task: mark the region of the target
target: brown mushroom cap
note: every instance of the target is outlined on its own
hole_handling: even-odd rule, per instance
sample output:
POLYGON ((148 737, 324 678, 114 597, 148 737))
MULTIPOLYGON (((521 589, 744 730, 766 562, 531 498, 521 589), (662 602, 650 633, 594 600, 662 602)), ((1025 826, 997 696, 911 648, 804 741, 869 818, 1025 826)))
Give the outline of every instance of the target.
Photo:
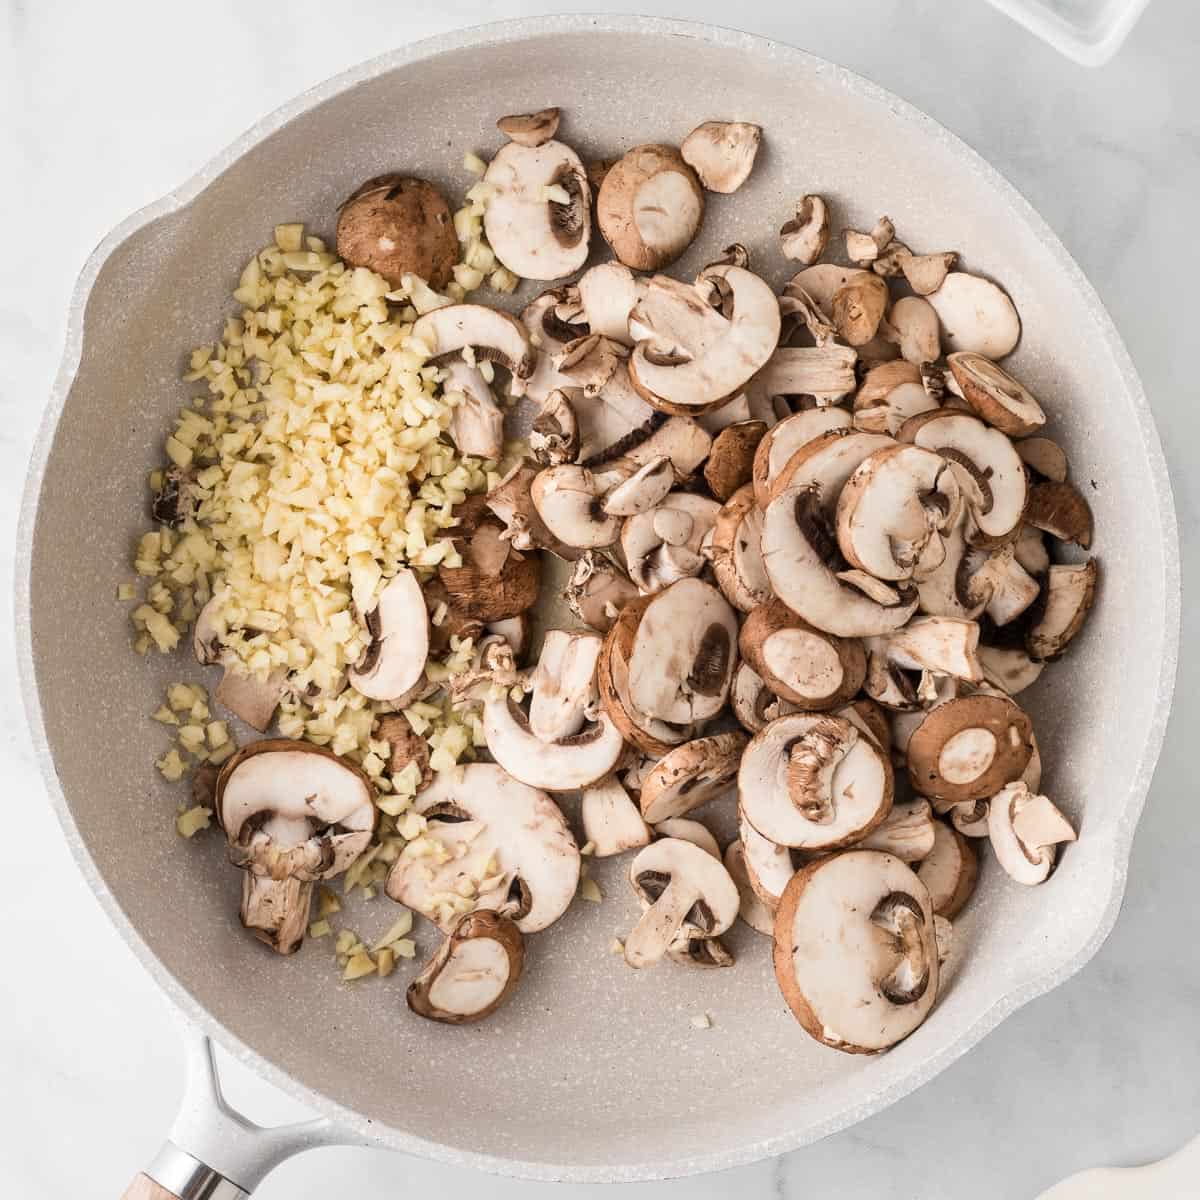
POLYGON ((1053 659, 1061 655, 1082 628, 1094 601, 1098 578, 1098 566, 1095 559, 1090 559, 1082 565, 1055 565, 1050 567, 1046 579, 1043 598, 1026 638, 1026 647, 1031 657, 1037 660, 1053 659))
POLYGON ((757 446, 767 431, 765 422, 752 420, 733 424, 720 431, 714 440, 704 470, 704 477, 713 496, 723 503, 751 479, 757 446))
POLYGON ((751 886, 746 867, 743 845, 739 839, 728 844, 723 856, 723 862, 739 893, 739 917, 752 929, 767 936, 773 936, 774 924, 774 912, 759 897, 751 886))
POLYGON ((980 800, 996 794, 1004 785, 1021 776, 1032 754, 1032 722, 1014 702, 1002 696, 975 695, 954 699, 933 709, 908 740, 907 756, 909 776, 915 790, 922 795, 948 802, 980 800))
POLYGON ((934 824, 934 847, 915 868, 917 875, 928 888, 934 913, 952 920, 971 898, 978 878, 978 855, 970 841, 956 829, 941 820, 934 824))
POLYGON ((760 541, 763 516, 755 503, 753 486, 746 483, 727 500, 717 515, 708 552, 718 585, 728 601, 741 612, 748 612, 771 597, 771 588, 762 560, 760 541))
POLYGON ((525 147, 537 147, 553 138, 557 133, 560 117, 560 108, 550 107, 532 113, 507 115, 498 119, 496 123, 498 130, 515 142, 525 147))
POLYGON ((697 173, 703 186, 711 191, 727 194, 737 191, 750 175, 762 136, 761 126, 745 122, 708 121, 695 128, 684 140, 681 147, 681 156, 697 173))
POLYGON ((1090 548, 1093 536, 1093 519, 1090 507, 1084 497, 1074 485, 1066 481, 1058 482, 1047 480, 1036 483, 1031 487, 1024 519, 1027 524, 1048 533, 1059 541, 1073 543, 1085 549, 1090 548))
POLYGON ((425 180, 390 173, 366 181, 343 204, 338 217, 336 237, 338 255, 350 266, 367 268, 384 277, 394 287, 400 286, 404 274, 416 275, 436 290, 446 286, 460 253, 450 208, 438 189, 425 180))
POLYGON ((1036 431, 1045 424, 1046 416, 1037 400, 1022 384, 989 359, 980 354, 959 352, 948 356, 947 361, 964 399, 980 417, 996 428, 1012 437, 1023 437, 1036 431))
POLYGON ((694 740, 673 748, 648 773, 641 787, 640 805, 643 819, 654 826, 672 817, 682 816, 728 790, 737 773, 741 754, 747 742, 745 735, 739 732, 728 732, 694 740))
POLYGON ((492 911, 481 910, 464 915, 433 956, 408 987, 405 998, 409 1007, 417 1015, 445 1023, 456 1025, 482 1020, 502 1005, 514 989, 522 974, 524 963, 524 941, 518 926, 507 917, 492 911))
POLYGON ((929 1014, 938 995, 939 967, 932 906, 927 888, 908 866, 890 854, 868 850, 854 850, 816 860, 799 871, 785 890, 776 916, 774 962, 777 979, 785 1000, 806 1031, 820 1043, 851 1053, 873 1053, 888 1048, 913 1032, 929 1014))

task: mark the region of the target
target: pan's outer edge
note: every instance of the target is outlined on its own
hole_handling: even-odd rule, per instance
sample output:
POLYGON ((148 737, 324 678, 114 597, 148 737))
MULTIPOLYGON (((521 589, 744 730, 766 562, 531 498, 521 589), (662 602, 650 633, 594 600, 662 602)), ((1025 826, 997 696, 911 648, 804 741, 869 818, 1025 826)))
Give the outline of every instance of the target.
POLYGON ((621 15, 570 15, 499 22, 440 35, 394 50, 315 86, 255 124, 179 188, 124 220, 97 246, 82 269, 71 299, 62 360, 31 456, 18 527, 15 579, 15 611, 19 676, 33 749, 52 803, 80 869, 112 922, 159 986, 183 1014, 263 1078, 343 1126, 347 1143, 380 1145, 443 1162, 515 1177, 549 1181, 627 1182, 678 1177, 731 1168, 796 1149, 856 1123, 898 1101, 947 1067, 1020 1006, 1066 981, 1093 957, 1113 928, 1124 894, 1132 841, 1164 739, 1177 672, 1181 613, 1180 557, 1175 509, 1166 463, 1151 411, 1133 363, 1100 297, 1055 234, 1015 188, 961 139, 903 100, 858 75, 798 49, 751 34, 698 23, 621 15), (54 433, 80 361, 86 304, 106 259, 135 232, 186 207, 212 182, 252 148, 298 116, 341 93, 400 66, 451 51, 487 43, 519 41, 533 36, 592 31, 684 38, 770 57, 783 57, 835 79, 845 88, 889 107, 893 114, 967 161, 1031 231, 1076 288, 1108 342, 1135 409, 1141 441, 1152 476, 1155 503, 1164 534, 1164 634, 1156 710, 1114 838, 1112 879, 1107 901, 1087 942, 1070 958, 996 1000, 966 1032, 907 1077, 861 1103, 841 1109, 816 1126, 727 1150, 619 1166, 524 1161, 458 1150, 377 1123, 303 1086, 230 1033, 181 987, 152 952, 108 890, 74 822, 61 789, 48 745, 35 680, 29 611, 32 544, 39 496, 54 433))

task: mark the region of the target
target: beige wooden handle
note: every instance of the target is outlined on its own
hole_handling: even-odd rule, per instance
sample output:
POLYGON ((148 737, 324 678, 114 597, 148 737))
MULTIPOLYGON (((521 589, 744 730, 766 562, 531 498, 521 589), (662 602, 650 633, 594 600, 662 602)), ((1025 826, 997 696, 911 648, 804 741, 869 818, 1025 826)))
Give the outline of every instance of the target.
POLYGON ((176 1194, 164 1188, 144 1174, 139 1174, 135 1178, 123 1196, 121 1200, 178 1200, 176 1194))

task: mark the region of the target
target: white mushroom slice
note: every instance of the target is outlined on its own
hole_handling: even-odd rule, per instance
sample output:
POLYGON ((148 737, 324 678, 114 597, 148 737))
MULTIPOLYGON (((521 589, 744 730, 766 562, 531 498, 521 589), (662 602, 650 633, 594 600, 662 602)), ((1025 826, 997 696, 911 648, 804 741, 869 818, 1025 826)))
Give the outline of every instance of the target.
POLYGON ((900 430, 900 439, 938 453, 954 466, 974 525, 968 539, 974 544, 997 545, 1012 539, 1020 525, 1028 494, 1027 476, 1021 461, 1007 436, 968 414, 950 411, 936 411, 913 419, 912 425, 920 421, 911 438, 905 436, 908 425, 900 430))
POLYGON ((544 280, 561 278, 578 270, 587 258, 591 227, 591 195, 583 165, 575 151, 561 142, 550 140, 531 146, 514 141, 501 148, 490 162, 483 179, 492 189, 484 214, 484 230, 488 243, 501 263, 519 277, 544 280))
POLYGON ((401 697, 419 681, 424 671, 429 651, 429 618, 421 586, 415 574, 407 568, 401 568, 382 591, 374 607, 365 616, 366 627, 372 638, 363 661, 348 670, 349 682, 363 695, 370 699, 386 701, 401 697))
POLYGON ((275 880, 244 870, 242 878, 242 895, 239 913, 243 926, 278 953, 286 956, 295 952, 303 942, 309 923, 315 883, 290 876, 281 880, 275 880))
POLYGON ((620 261, 635 270, 650 271, 661 269, 680 255, 691 242, 699 228, 704 210, 704 194, 696 175, 674 147, 660 144, 647 144, 634 147, 609 169, 600 187, 596 206, 598 227, 620 261))
POLYGON ((756 449, 752 475, 755 498, 760 507, 765 507, 769 500, 773 485, 794 454, 823 435, 832 431, 850 429, 852 417, 844 408, 825 407, 801 411, 786 418, 769 430, 756 449))
POLYGON ((809 1034, 823 1044, 851 1053, 871 1053, 886 1049, 911 1034, 926 1019, 938 995, 939 965, 932 908, 926 887, 909 867, 893 856, 878 851, 856 850, 819 860, 798 872, 783 897, 776 917, 774 963, 779 986, 794 1015, 809 1034))
POLYGON ((871 269, 877 274, 884 278, 899 278, 903 273, 903 264, 914 256, 910 248, 905 244, 897 239, 893 239, 871 264, 871 269))
POLYGON ((577 285, 587 324, 592 332, 628 346, 634 344, 629 332, 629 317, 646 285, 624 264, 614 261, 593 266, 581 276, 577 285))
POLYGON ((910 418, 937 408, 938 404, 920 383, 905 382, 889 390, 885 399, 867 407, 858 407, 858 399, 856 395, 856 409, 851 423, 855 429, 865 432, 885 434, 895 437, 906 421, 910 418))
POLYGON ((1047 797, 1034 794, 1024 782, 1018 781, 1007 785, 990 800, 988 818, 988 834, 997 860, 1009 876, 1019 883, 1033 885, 1043 882, 1049 875, 1055 864, 1058 844, 1076 840, 1077 835, 1069 822, 1047 797))
POLYGON ((772 482, 768 503, 786 488, 800 487, 813 489, 819 494, 822 512, 832 521, 835 516, 841 492, 858 467, 879 450, 893 448, 897 443, 889 437, 858 432, 846 429, 832 429, 801 445, 787 461, 772 482))
POLYGON ((652 966, 662 958, 668 947, 680 932, 697 937, 714 937, 724 932, 737 917, 740 902, 736 886, 719 859, 685 841, 669 837, 653 843, 639 852, 630 867, 630 880, 638 897, 649 901, 651 906, 625 940, 624 959, 633 968, 652 966))
POLYGON ((545 793, 517 781, 496 764, 475 763, 437 774, 434 783, 415 797, 412 811, 426 818, 426 832, 404 849, 390 871, 385 888, 390 897, 435 921, 447 933, 465 910, 494 909, 512 918, 523 933, 534 933, 549 926, 567 910, 578 888, 581 861, 578 847, 557 805, 545 793))
POLYGON ((780 228, 781 249, 784 256, 809 267, 818 260, 826 247, 829 235, 829 215, 825 202, 818 194, 806 194, 798 203, 795 216, 780 228))
POLYGON ((904 628, 886 636, 879 647, 889 662, 905 670, 929 672, 975 683, 983 679, 983 672, 978 656, 979 626, 973 621, 955 618, 926 616, 914 619, 904 628))
POLYGON ((629 657, 629 684, 631 701, 640 712, 677 725, 708 719, 716 715, 725 704, 736 659, 737 620, 733 611, 717 589, 698 580, 685 578, 653 596, 640 616, 629 657))
POLYGON ((495 760, 513 777, 530 786, 552 792, 571 791, 594 783, 615 769, 624 745, 622 735, 603 710, 579 732, 549 742, 542 741, 530 729, 525 714, 506 694, 484 702, 483 727, 488 748, 495 760))
POLYGON ((752 739, 744 753, 738 777, 740 811, 759 833, 777 844, 811 851, 835 849, 858 840, 884 820, 892 805, 893 781, 889 762, 873 740, 859 735, 858 729, 842 718, 801 713, 778 718, 752 739))
POLYGON ((728 601, 741 612, 748 612, 770 598, 771 588, 763 564, 761 550, 762 511, 755 506, 753 485, 747 484, 733 494, 719 511, 713 528, 711 545, 708 551, 718 585, 728 601))
POLYGON ((747 662, 741 661, 735 671, 731 688, 730 701, 736 720, 751 734, 757 733, 778 716, 800 711, 798 706, 780 698, 770 691, 762 679, 747 662))
MULTIPOLYGON (((506 544, 516 551, 546 549, 568 561, 579 556, 580 551, 567 545, 550 531, 537 510, 532 495, 532 485, 539 472, 522 460, 516 464, 486 496, 486 506, 505 526, 494 548, 499 549, 506 544)), ((477 584, 493 602, 498 601, 495 578, 478 571, 477 584)), ((536 566, 532 572, 535 595, 524 608, 530 607, 535 600, 540 573, 536 566)), ((504 600, 506 606, 526 598, 520 594, 504 600)), ((540 565, 540 558, 529 556, 524 561, 540 565)), ((515 579, 510 590, 517 592, 515 579)), ((487 619, 492 619, 498 615, 493 613, 487 619)), ((511 556, 510 563, 518 556, 511 556)))
POLYGON ((776 844, 760 834, 739 810, 739 839, 743 849, 743 860, 750 887, 759 900, 774 914, 783 893, 795 872, 791 848, 776 844))
POLYGON ((675 472, 670 459, 662 454, 640 467, 629 477, 604 495, 602 506, 606 513, 617 516, 633 516, 654 509, 667 495, 675 483, 675 472))
POLYGON ((535 736, 546 742, 555 742, 575 734, 584 726, 587 712, 597 703, 596 667, 602 641, 599 636, 562 630, 551 630, 546 632, 532 682, 532 693, 529 712, 529 727, 535 736))
POLYGON ((485 910, 466 914, 458 922, 431 959, 409 985, 405 996, 408 1006, 417 1015, 448 1024, 457 1025, 483 1020, 503 1004, 521 977, 524 963, 524 941, 518 926, 506 916, 485 910))
MULTIPOLYGON (((599 469, 600 465, 624 457, 638 467, 652 458, 667 454, 680 471, 679 464, 669 449, 659 446, 648 448, 662 420, 661 415, 636 393, 625 369, 616 370, 599 395, 586 399, 580 390, 573 404, 579 430, 578 461, 583 465, 599 469)), ((712 439, 698 429, 684 437, 681 429, 667 435, 674 449, 685 459, 696 457, 696 462, 679 473, 686 474, 706 455, 712 439)))
POLYGON ((854 403, 855 412, 885 403, 895 389, 905 384, 921 384, 922 374, 918 365, 898 359, 873 366, 866 374, 855 394, 854 403))
POLYGON ((904 625, 916 609, 916 592, 902 592, 900 604, 882 605, 837 577, 836 544, 823 514, 820 493, 811 487, 785 488, 768 506, 764 515, 761 545, 764 568, 777 596, 796 614, 815 627, 840 637, 864 637, 887 633, 904 625))
MULTIPOLYGON (((1052 482, 1066 482, 1069 472, 1069 463, 1066 455, 1058 443, 1047 437, 1040 436, 1022 438, 1014 444, 1018 454, 1027 467, 1037 475, 1052 482)), ((992 364, 993 370, 1000 370, 992 364)))
POLYGON ((716 193, 729 194, 738 190, 750 175, 762 137, 761 126, 744 122, 706 121, 696 128, 685 138, 680 147, 681 156, 695 171, 704 187, 716 193))
POLYGON ((575 563, 569 580, 562 593, 567 605, 577 617, 592 628, 603 633, 610 629, 624 605, 639 594, 635 585, 611 562, 589 550, 575 563))
POLYGON ((910 864, 920 862, 934 850, 936 823, 928 800, 920 799, 913 801, 895 804, 884 822, 858 843, 859 848, 885 851, 910 864))
POLYGON ((755 379, 755 385, 770 397, 811 395, 821 407, 835 404, 854 391, 856 384, 855 368, 858 358, 857 352, 850 347, 830 344, 816 347, 780 347, 775 349, 755 379))
POLYGON ((497 405, 486 379, 479 369, 457 358, 446 365, 447 378, 443 384, 443 393, 450 397, 458 397, 452 413, 449 435, 460 454, 495 460, 500 458, 503 447, 503 413, 497 405))
POLYGON ((1032 752, 1028 763, 1020 778, 1032 792, 1037 792, 1041 788, 1042 774, 1042 763, 1039 748, 1035 734, 1032 740, 1032 752))
POLYGON ((940 340, 940 328, 937 314, 930 303, 918 296, 899 298, 893 303, 885 321, 880 326, 881 334, 898 347, 903 359, 915 364, 932 363, 941 357, 940 340))
POLYGON ((565 345, 589 332, 585 315, 579 302, 577 289, 568 286, 551 289, 536 297, 521 313, 521 320, 530 338, 534 364, 532 372, 522 385, 523 394, 534 403, 543 404, 555 390, 565 391, 571 397, 570 381, 555 369, 554 360, 565 345))
POLYGON ((583 789, 581 798, 580 817, 585 837, 595 857, 608 857, 648 845, 652 837, 652 832, 640 813, 638 807, 617 776, 613 775, 583 789))
POLYGON ((784 291, 800 289, 818 305, 825 316, 829 317, 832 311, 832 303, 834 295, 849 283, 856 281, 860 276, 872 273, 856 267, 845 267, 833 264, 821 263, 802 270, 792 277, 784 291))
POLYGON ((270 726, 277 708, 286 690, 285 684, 286 674, 281 669, 271 673, 266 680, 260 680, 257 676, 239 674, 238 667, 227 661, 225 671, 214 693, 214 699, 248 725, 259 732, 265 732, 270 726))
POLYGON ((588 333, 566 343, 552 361, 556 372, 567 380, 573 389, 582 389, 584 398, 589 399, 598 395, 609 385, 615 374, 623 365, 626 351, 623 346, 593 333, 588 333))
POLYGON ((972 606, 983 605, 988 615, 997 626, 1009 624, 1023 613, 1038 599, 1040 588, 1038 581, 1030 576, 1016 559, 1013 546, 1008 544, 989 554, 976 566, 980 552, 968 553, 960 568, 960 578, 966 573, 966 598, 972 606))
POLYGON ((623 451, 623 458, 629 462, 639 466, 663 454, 670 458, 679 478, 688 477, 706 458, 712 443, 712 437, 689 417, 670 417, 660 425, 653 422, 655 428, 642 440, 623 451))
POLYGON ((951 920, 961 911, 973 894, 978 876, 978 855, 969 840, 955 829, 939 820, 933 824, 934 837, 932 848, 915 868, 916 873, 928 889, 935 914, 951 920))
POLYGON ((572 463, 544 469, 532 481, 530 495, 540 517, 552 535, 567 545, 583 549, 607 546, 616 541, 620 528, 620 519, 604 512, 599 501, 600 489, 591 471, 572 463))
POLYGON ((448 360, 470 346, 476 359, 496 362, 511 372, 513 394, 520 394, 525 381, 533 374, 537 358, 537 352, 524 325, 507 313, 478 304, 461 303, 443 306, 420 316, 413 325, 412 336, 429 348, 430 354, 435 360, 448 360))
POLYGON ((963 272, 951 271, 940 286, 925 297, 937 313, 943 329, 943 344, 948 352, 965 352, 981 354, 992 360, 1001 359, 1015 348, 1020 336, 1021 324, 1017 311, 1006 292, 990 280, 963 272))
POLYGON ((683 817, 672 817, 665 819, 654 826, 654 833, 659 838, 672 838, 687 842, 698 847, 719 861, 722 857, 716 839, 709 829, 700 821, 683 817))
POLYGON ((1014 697, 1035 683, 1044 669, 1044 661, 1034 660, 1023 649, 987 646, 979 646, 978 655, 985 681, 1014 697))
POLYGON ((773 936, 774 913, 758 896, 750 885, 741 840, 735 840, 728 845, 723 856, 723 863, 739 892, 739 918, 754 930, 769 937, 773 936))
POLYGON ((699 575, 707 561, 700 552, 704 537, 715 525, 721 506, 715 501, 697 494, 680 492, 668 495, 657 507, 626 519, 621 528, 621 546, 631 579, 643 594, 655 593, 677 581, 699 575))
POLYGON ((574 461, 579 452, 580 444, 578 423, 570 396, 562 388, 551 391, 542 403, 540 412, 533 420, 528 437, 530 453, 539 464, 545 466, 555 466, 574 461))
POLYGON ((1074 543, 1085 549, 1090 547, 1093 535, 1093 519, 1090 507, 1081 492, 1070 482, 1040 481, 1031 486, 1025 517, 1026 523, 1049 534, 1060 541, 1074 543))
POLYGON ((902 256, 899 261, 900 270, 909 285, 918 296, 927 296, 941 287, 958 256, 956 252, 943 252, 934 254, 914 255, 910 253, 902 256))
POLYGON ((866 676, 866 659, 861 642, 854 639, 843 639, 814 628, 796 616, 779 600, 772 600, 752 610, 743 625, 739 637, 739 651, 772 692, 808 711, 818 711, 840 707, 858 692, 866 676))
POLYGON ((1058 565, 1050 567, 1046 580, 1044 604, 1027 636, 1026 645, 1031 657, 1041 660, 1052 659, 1062 654, 1081 629, 1093 604, 1099 569, 1094 558, 1081 565, 1058 565))
POLYGON ((1023 524, 1013 545, 1014 555, 1017 561, 1028 574, 1036 578, 1043 576, 1048 572, 1051 563, 1042 532, 1027 524, 1023 524))
POLYGON ((709 268, 728 290, 727 316, 712 309, 697 288, 689 296, 655 276, 633 316, 638 327, 630 326, 638 339, 629 362, 630 377, 639 393, 650 403, 669 412, 688 414, 730 398, 765 364, 777 345, 780 329, 779 304, 772 290, 763 280, 744 268, 732 266, 709 268), (685 321, 685 316, 701 305, 721 321, 719 333, 698 339, 689 327, 686 341, 677 340, 674 333, 695 322, 685 321))
POLYGON ((1046 423, 1046 415, 1037 400, 1022 384, 982 354, 960 352, 947 356, 947 363, 964 399, 980 417, 995 428, 1012 437, 1023 437, 1041 428, 1046 423))
POLYGON ((939 454, 913 446, 894 445, 875 451, 856 468, 841 491, 837 511, 838 543, 849 562, 880 580, 901 581, 926 575, 942 563, 946 552, 941 538, 944 531, 956 524, 960 511, 959 487, 951 466, 939 454))
POLYGON ((868 697, 861 697, 850 704, 836 711, 835 715, 847 720, 861 732, 869 737, 886 753, 891 750, 892 738, 888 716, 880 706, 868 697))
POLYGON ((682 816, 728 790, 737 772, 741 754, 748 739, 739 732, 730 732, 697 739, 673 748, 649 771, 641 787, 640 806, 644 820, 653 826, 672 817, 682 816))
POLYGON ((1002 696, 974 695, 954 699, 931 710, 907 742, 907 759, 910 779, 917 793, 938 800, 956 803, 987 798, 1021 775, 1032 753, 1032 727, 1029 717, 1012 701, 1002 696))

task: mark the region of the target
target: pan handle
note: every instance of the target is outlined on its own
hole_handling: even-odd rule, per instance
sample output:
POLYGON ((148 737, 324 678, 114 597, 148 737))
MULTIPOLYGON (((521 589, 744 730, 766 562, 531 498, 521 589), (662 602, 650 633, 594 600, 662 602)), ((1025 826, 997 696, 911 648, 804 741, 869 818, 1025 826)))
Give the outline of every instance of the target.
POLYGON ((222 1093, 209 1038, 189 1028, 185 1037, 188 1050, 187 1075, 183 1101, 168 1140, 152 1164, 134 1179, 122 1200, 244 1200, 273 1168, 298 1153, 320 1146, 369 1144, 344 1132, 326 1118, 271 1128, 259 1127, 229 1106, 222 1093))

